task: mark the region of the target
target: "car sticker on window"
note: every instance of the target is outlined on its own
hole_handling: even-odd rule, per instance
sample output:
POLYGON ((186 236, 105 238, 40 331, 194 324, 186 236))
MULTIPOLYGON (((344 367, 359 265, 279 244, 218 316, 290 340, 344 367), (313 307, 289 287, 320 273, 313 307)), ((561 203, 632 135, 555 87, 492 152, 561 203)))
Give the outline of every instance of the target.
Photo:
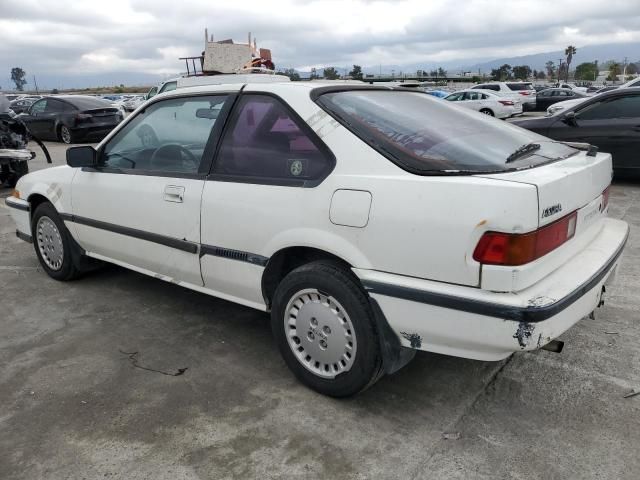
POLYGON ((288 159, 288 165, 289 171, 291 175, 296 177, 300 176, 304 176, 303 173, 306 169, 305 166, 306 160, 294 159, 288 159))

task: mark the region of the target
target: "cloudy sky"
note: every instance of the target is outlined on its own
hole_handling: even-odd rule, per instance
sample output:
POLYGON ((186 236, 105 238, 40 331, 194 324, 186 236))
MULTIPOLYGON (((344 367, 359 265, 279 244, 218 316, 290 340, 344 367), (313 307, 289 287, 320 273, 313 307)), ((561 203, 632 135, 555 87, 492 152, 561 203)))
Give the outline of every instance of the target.
POLYGON ((10 67, 21 66, 30 74, 43 76, 104 75, 116 72, 127 72, 168 76, 183 69, 178 57, 198 54, 202 51, 205 26, 218 39, 230 37, 244 42, 249 30, 257 37, 259 46, 271 47, 277 67, 346 66, 355 63, 365 66, 498 58, 557 50, 569 44, 580 46, 609 43, 640 41, 640 0, 390 0, 386 1, 348 0, 262 0, 0 0, 0 79, 7 78, 10 67))

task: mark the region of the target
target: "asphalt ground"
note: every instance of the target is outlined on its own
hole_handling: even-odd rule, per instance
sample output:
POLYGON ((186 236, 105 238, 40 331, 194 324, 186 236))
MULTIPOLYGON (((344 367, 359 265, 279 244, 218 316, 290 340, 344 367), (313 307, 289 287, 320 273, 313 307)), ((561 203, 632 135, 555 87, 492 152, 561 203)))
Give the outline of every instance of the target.
MULTIPOLYGON (((32 246, 17 239, 8 209, 0 203, 0 479, 162 479, 247 478, 504 479, 640 479, 640 396, 624 398, 633 389, 640 389, 640 183, 616 182, 612 188, 610 215, 630 222, 632 231, 616 283, 607 289, 606 302, 593 319, 584 319, 560 338, 567 343, 561 355, 545 351, 518 353, 503 362, 481 362, 419 352, 411 364, 354 399, 336 400, 319 395, 297 383, 283 362, 271 337, 268 315, 113 266, 68 283, 54 282, 40 269, 32 246)), ((55 165, 64 163, 64 145, 50 143, 55 165)), ((30 165, 33 170, 47 167, 40 154, 30 165)), ((0 197, 10 192, 0 188, 0 197)))

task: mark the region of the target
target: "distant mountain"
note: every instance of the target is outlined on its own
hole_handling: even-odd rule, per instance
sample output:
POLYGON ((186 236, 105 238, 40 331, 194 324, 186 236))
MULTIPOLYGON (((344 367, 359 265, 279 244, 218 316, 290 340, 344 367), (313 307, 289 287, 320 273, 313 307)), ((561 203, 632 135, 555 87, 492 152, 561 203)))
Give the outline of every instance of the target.
MULTIPOLYGON (((629 62, 640 62, 640 43, 620 43, 616 44, 597 45, 581 47, 577 47, 577 52, 573 57, 571 64, 572 68, 584 62, 592 62, 597 60, 601 63, 611 59, 619 62, 623 62, 626 56, 629 62)), ((552 61, 557 65, 559 58, 565 59, 564 50, 556 51, 516 57, 503 58, 480 63, 474 63, 464 69, 468 71, 477 72, 479 68, 481 72, 488 73, 493 69, 499 67, 504 64, 508 64, 512 66, 519 65, 527 65, 536 70, 544 69, 547 61, 552 61)))
MULTIPOLYGON (((65 75, 45 74, 36 76, 37 85, 40 90, 50 90, 56 88, 60 90, 67 89, 93 87, 112 87, 122 84, 126 86, 139 86, 143 87, 155 85, 167 77, 142 73, 126 72, 111 72, 102 74, 69 74, 65 75)), ((10 91, 14 86, 9 77, 5 79, 0 79, 0 87, 10 91)), ((28 82, 24 89, 30 91, 35 90, 35 84, 29 71, 26 78, 28 82)))

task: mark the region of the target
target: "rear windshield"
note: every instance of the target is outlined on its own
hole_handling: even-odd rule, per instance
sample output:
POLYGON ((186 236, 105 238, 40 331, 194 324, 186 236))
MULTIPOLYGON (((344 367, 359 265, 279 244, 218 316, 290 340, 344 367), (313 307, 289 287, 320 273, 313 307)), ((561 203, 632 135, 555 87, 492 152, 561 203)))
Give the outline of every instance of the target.
POLYGON ((450 103, 423 93, 386 90, 350 90, 323 94, 316 101, 346 127, 380 153, 404 169, 416 174, 426 175, 495 173, 531 167, 570 156, 578 151, 563 144, 557 143, 536 134, 482 114, 455 106, 450 103), (535 143, 535 148, 527 149, 527 154, 518 154, 522 147, 535 143))
POLYGON ((102 99, 89 96, 66 96, 62 98, 67 102, 71 104, 80 110, 86 110, 106 108, 112 108, 111 104, 107 101, 102 99))
POLYGON ((528 83, 507 83, 508 88, 513 91, 532 90, 535 90, 532 84, 528 83))

